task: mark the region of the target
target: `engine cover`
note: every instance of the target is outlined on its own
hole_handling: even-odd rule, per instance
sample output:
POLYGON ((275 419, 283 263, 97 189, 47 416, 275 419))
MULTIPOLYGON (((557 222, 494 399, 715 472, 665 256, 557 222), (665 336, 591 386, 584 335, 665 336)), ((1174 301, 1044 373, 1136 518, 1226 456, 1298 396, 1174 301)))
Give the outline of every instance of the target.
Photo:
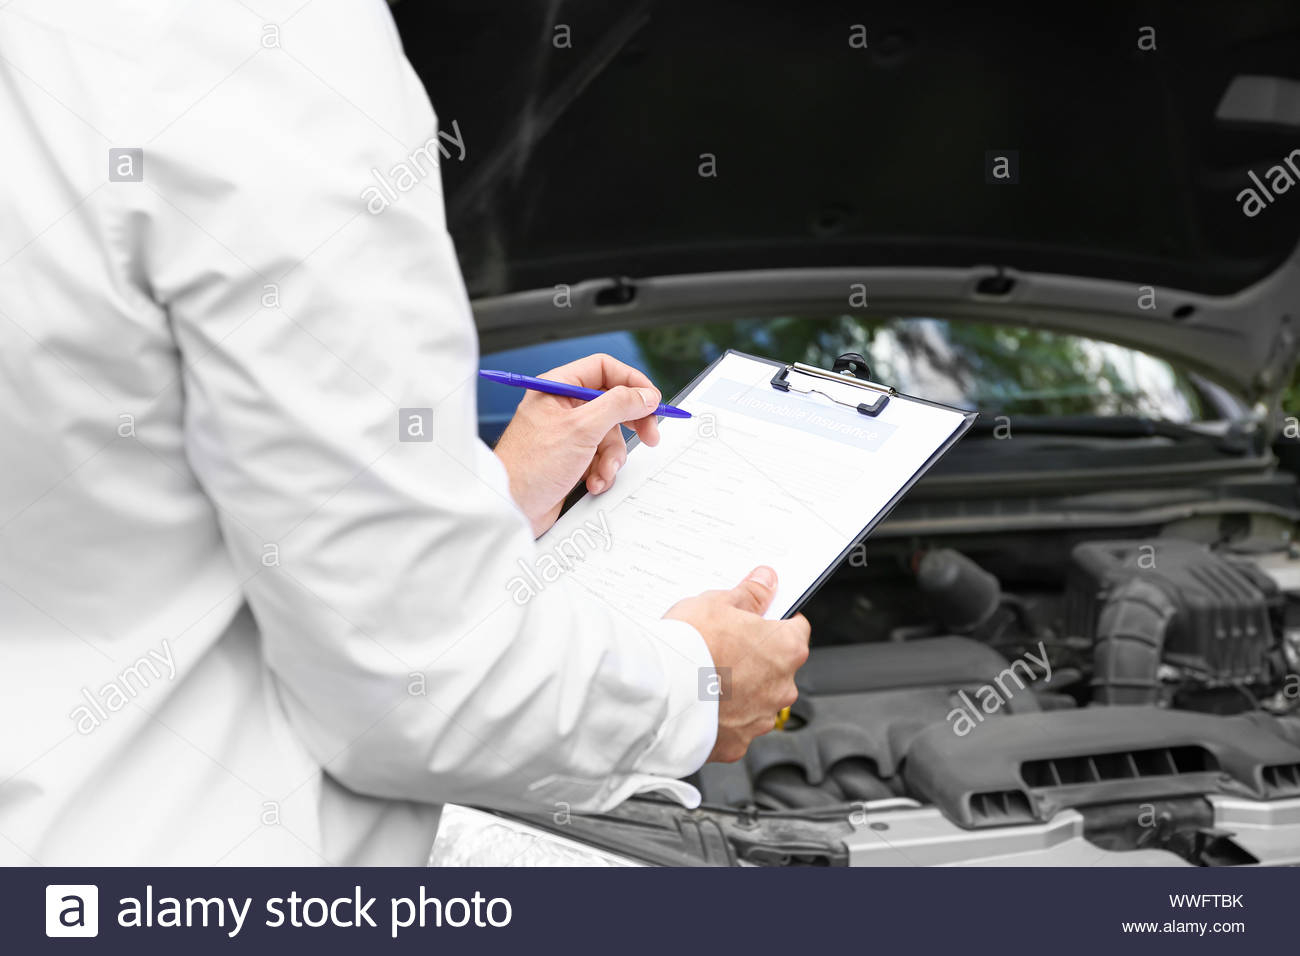
POLYGON ((1046 821, 1062 808, 1128 801, 1147 801, 1215 793, 1268 801, 1300 796, 1300 749, 1278 734, 1266 732, 1248 716, 1227 717, 1154 708, 1116 707, 1006 716, 986 724, 967 737, 956 737, 948 727, 932 726, 914 739, 907 754, 906 773, 910 789, 923 795, 960 826, 974 828, 1046 821))
POLYGON ((739 807, 754 805, 766 809, 794 809, 886 798, 904 793, 901 764, 915 735, 937 724, 951 734, 949 718, 955 709, 970 704, 959 695, 982 686, 1005 685, 1010 693, 1003 700, 998 714, 1037 714, 1041 707, 1032 689, 1017 682, 1008 660, 995 650, 967 637, 946 636, 901 643, 876 643, 815 649, 797 678, 801 694, 786 730, 756 738, 743 760, 734 764, 705 764, 695 778, 707 803, 739 807))
MULTIPOLYGON (((1196 543, 1172 538, 1082 543, 1074 549, 1072 570, 1067 585, 1064 620, 1065 634, 1098 640, 1097 682, 1104 688, 1108 681, 1136 688, 1155 682, 1155 667, 1162 663, 1177 668, 1183 677, 1212 687, 1236 683, 1261 683, 1270 679, 1270 655, 1276 646, 1272 621, 1284 601, 1272 579, 1249 562, 1224 556, 1196 543), (1105 642, 1128 646, 1101 647, 1105 642)), ((1103 703, 1155 703, 1153 694, 1132 693, 1103 703)))

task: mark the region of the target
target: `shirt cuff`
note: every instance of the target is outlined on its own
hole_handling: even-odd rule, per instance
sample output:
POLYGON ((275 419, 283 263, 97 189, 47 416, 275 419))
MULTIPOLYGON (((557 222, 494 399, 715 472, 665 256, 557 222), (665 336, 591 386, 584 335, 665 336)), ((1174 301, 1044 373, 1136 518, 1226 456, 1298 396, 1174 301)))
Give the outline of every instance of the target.
POLYGON ((653 634, 647 643, 655 649, 668 682, 668 701, 664 720, 652 741, 626 774, 595 780, 552 775, 536 782, 528 790, 533 803, 567 802, 575 812, 606 812, 638 793, 657 792, 693 809, 701 804, 701 795, 696 787, 678 778, 690 775, 701 767, 714 747, 717 730, 717 700, 700 691, 716 685, 712 657, 700 634, 686 622, 665 619, 646 624, 653 634))
POLYGON ((654 622, 654 644, 669 685, 668 705, 665 719, 652 743, 637 762, 636 772, 678 778, 692 774, 704 764, 715 744, 718 718, 718 700, 702 691, 717 685, 712 678, 714 663, 707 646, 696 629, 683 621, 665 619, 654 622))

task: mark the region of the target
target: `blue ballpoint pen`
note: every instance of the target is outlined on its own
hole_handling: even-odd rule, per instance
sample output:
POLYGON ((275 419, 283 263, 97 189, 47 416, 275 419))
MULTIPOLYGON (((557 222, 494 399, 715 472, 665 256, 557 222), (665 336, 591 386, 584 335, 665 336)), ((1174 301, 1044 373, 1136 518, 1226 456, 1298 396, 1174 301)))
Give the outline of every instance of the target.
MULTIPOLYGON (((484 379, 501 384, 587 401, 597 398, 604 393, 600 390, 582 387, 521 374, 494 370, 480 370, 479 375, 484 379)), ((692 417, 689 412, 668 404, 659 404, 652 414, 671 418, 686 419, 692 417)))

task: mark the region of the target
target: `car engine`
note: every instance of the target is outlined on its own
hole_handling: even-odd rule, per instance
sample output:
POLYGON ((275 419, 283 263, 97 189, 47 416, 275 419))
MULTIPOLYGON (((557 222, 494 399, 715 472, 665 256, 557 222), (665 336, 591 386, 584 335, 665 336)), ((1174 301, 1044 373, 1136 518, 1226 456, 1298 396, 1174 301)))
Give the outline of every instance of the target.
POLYGON ((800 696, 785 727, 758 739, 740 764, 708 764, 695 776, 707 807, 773 814, 847 814, 855 829, 848 848, 856 863, 1095 862, 1094 854, 1121 856, 1124 864, 1179 862, 1201 865, 1300 862, 1300 806, 1300 563, 1289 546, 1256 551, 1169 536, 1072 542, 1066 549, 1005 561, 1006 550, 985 549, 983 562, 949 546, 878 555, 841 575, 808 608, 817 643, 799 678, 800 696))

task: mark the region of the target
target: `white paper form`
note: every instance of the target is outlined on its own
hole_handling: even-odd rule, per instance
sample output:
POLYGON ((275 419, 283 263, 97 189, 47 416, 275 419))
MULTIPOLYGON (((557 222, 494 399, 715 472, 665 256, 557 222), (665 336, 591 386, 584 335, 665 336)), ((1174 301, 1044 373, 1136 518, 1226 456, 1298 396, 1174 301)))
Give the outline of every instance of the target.
POLYGON ((662 419, 659 446, 636 445, 609 492, 580 499, 539 542, 540 549, 556 548, 588 528, 605 528, 604 548, 587 548, 567 573, 574 582, 628 615, 659 618, 678 600, 712 589, 732 589, 755 565, 766 564, 778 571, 779 587, 767 618, 783 617, 963 423, 964 414, 954 410, 894 397, 874 419, 821 396, 779 391, 769 384, 777 366, 729 353, 678 404, 693 414, 691 419, 662 419))

